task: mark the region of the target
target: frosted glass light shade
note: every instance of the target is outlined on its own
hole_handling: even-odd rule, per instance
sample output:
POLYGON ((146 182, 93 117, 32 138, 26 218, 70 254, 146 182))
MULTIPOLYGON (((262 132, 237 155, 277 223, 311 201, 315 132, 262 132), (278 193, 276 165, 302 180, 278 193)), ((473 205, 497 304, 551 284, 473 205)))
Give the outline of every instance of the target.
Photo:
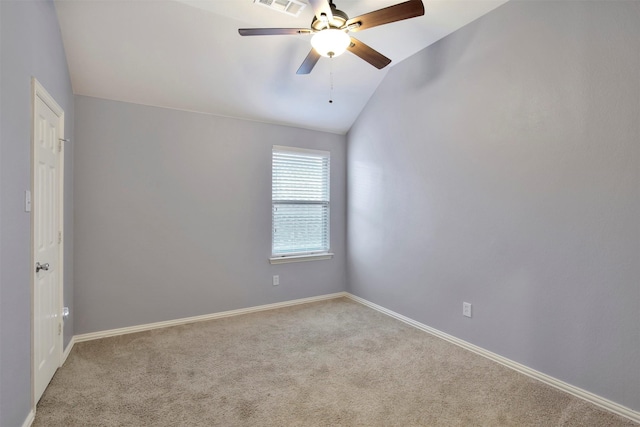
POLYGON ((316 50, 316 52, 323 56, 328 57, 338 56, 345 52, 351 42, 350 38, 344 31, 336 29, 326 29, 317 33, 312 37, 311 42, 312 47, 316 50))

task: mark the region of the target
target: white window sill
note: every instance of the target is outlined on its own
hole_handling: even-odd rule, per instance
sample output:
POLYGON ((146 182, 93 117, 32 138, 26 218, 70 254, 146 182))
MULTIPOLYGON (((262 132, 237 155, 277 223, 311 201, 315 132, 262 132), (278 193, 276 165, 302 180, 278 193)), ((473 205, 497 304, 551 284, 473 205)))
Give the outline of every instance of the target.
POLYGON ((280 264, 296 262, 315 261, 332 259, 334 254, 332 253, 321 253, 319 254, 300 255, 290 256, 283 256, 273 257, 269 258, 270 264, 280 264))

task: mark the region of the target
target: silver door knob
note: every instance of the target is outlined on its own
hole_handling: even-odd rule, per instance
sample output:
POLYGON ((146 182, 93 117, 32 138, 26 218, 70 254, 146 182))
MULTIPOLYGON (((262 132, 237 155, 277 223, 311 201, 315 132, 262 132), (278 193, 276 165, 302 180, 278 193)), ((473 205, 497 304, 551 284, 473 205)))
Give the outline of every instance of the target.
POLYGON ((49 263, 41 264, 38 261, 36 264, 36 273, 37 273, 41 270, 49 271, 49 263))

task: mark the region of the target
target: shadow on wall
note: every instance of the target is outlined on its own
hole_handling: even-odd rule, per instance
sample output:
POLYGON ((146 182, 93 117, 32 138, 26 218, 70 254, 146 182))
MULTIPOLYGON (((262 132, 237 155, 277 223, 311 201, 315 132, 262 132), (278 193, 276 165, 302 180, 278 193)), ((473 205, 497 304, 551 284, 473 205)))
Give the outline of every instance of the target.
POLYGON ((424 88, 439 79, 441 75, 463 60, 466 53, 470 51, 470 47, 473 43, 476 34, 479 30, 479 23, 471 23, 467 25, 467 30, 462 32, 458 31, 455 38, 446 37, 425 48, 430 50, 428 55, 418 53, 408 59, 414 61, 411 68, 411 75, 409 81, 414 88, 424 88))

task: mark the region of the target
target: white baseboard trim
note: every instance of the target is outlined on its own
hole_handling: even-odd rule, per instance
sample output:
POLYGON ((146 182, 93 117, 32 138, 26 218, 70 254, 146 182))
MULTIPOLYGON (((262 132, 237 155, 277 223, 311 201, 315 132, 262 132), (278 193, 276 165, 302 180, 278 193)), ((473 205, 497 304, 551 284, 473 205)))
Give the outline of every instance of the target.
POLYGON ((76 337, 74 336, 73 335, 69 343, 65 349, 62 355, 62 359, 60 362, 60 366, 62 366, 66 361, 76 341, 76 337))
POLYGON ((27 417, 24 422, 23 421, 22 427, 30 427, 35 419, 35 410, 32 409, 27 416, 27 417))
POLYGON ((352 294, 346 293, 346 297, 364 305, 447 341, 514 370, 553 387, 594 404, 599 407, 634 421, 640 423, 640 412, 636 411, 555 378, 540 372, 514 361, 428 326, 395 312, 352 294))
MULTIPOLYGON (((416 321, 393 311, 347 292, 340 292, 318 296, 216 313, 128 327, 77 335, 73 337, 64 352, 61 366, 65 362, 75 343, 156 329, 252 313, 337 298, 345 297, 364 305, 456 345, 546 384, 596 405, 604 409, 634 421, 640 423, 640 412, 631 409, 555 378, 509 359, 416 321)), ((29 427, 35 418, 35 412, 31 411, 22 427, 29 427)))
POLYGON ((258 306, 204 315, 159 322, 109 330, 101 331, 90 333, 75 335, 72 342, 76 343, 127 334, 174 326, 210 320, 275 309, 314 302, 338 298, 347 296, 346 292, 335 293, 317 296, 258 306))

